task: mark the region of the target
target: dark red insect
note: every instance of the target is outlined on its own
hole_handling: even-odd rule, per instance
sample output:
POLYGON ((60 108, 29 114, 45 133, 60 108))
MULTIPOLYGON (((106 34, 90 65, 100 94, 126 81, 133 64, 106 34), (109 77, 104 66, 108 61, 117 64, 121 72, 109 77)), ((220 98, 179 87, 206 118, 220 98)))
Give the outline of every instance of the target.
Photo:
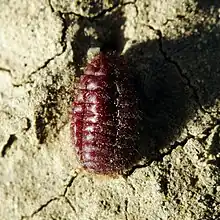
POLYGON ((91 172, 102 174, 110 174, 119 173, 124 170, 130 168, 137 159, 138 153, 137 148, 139 120, 139 101, 132 78, 129 74, 123 59, 113 54, 109 54, 100 53, 89 63, 80 79, 73 105, 71 126, 75 149, 80 161, 85 169, 91 172))

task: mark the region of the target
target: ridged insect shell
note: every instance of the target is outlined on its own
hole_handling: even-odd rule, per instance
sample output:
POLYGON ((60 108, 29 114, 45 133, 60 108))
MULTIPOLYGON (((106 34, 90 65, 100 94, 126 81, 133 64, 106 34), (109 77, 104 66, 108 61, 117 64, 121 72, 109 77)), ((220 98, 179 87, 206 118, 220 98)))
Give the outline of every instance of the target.
POLYGON ((138 133, 139 121, 139 101, 135 87, 133 78, 129 73, 123 58, 109 53, 105 54, 101 52, 100 54, 96 55, 86 67, 83 74, 80 78, 73 104, 72 116, 71 121, 71 125, 73 140, 76 152, 82 165, 87 171, 100 174, 111 174, 120 173, 124 170, 129 169, 138 158, 137 143, 139 135, 138 133))

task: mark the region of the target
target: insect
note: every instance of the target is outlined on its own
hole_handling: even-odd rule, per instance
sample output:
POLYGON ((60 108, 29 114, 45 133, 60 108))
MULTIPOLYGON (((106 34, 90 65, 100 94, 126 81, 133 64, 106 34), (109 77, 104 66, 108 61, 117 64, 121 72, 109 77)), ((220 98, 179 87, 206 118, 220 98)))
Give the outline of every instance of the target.
POLYGON ((124 60, 114 53, 105 53, 101 52, 92 59, 87 65, 82 76, 80 78, 73 104, 73 108, 71 118, 71 130, 76 153, 84 169, 90 172, 107 175, 112 174, 119 173, 131 167, 138 157, 137 144, 139 136, 138 128, 139 126, 139 101, 135 87, 133 77, 129 73, 124 60))

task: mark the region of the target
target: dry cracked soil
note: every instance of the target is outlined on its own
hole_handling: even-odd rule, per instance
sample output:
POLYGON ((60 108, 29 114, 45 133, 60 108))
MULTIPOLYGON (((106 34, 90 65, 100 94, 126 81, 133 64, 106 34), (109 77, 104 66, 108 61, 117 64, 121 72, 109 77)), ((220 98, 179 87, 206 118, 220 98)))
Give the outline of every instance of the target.
POLYGON ((120 0, 63 0, 0 0, 0 180, 0 220, 152 220, 207 220, 220 219, 220 38, 220 0, 194 0, 120 0), (69 116, 73 99, 73 92, 76 81, 82 73, 90 53, 99 48, 110 49, 124 55, 130 70, 139 81, 143 96, 146 116, 140 146, 140 151, 144 159, 124 175, 116 178, 95 176, 80 170, 71 141, 69 116))

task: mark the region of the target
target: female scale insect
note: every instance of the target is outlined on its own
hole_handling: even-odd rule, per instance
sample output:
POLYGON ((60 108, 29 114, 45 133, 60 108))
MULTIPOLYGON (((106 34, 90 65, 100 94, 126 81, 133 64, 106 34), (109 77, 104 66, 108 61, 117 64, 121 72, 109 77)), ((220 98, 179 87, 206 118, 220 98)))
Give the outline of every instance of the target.
POLYGON ((105 54, 101 53, 95 56, 85 69, 84 74, 80 78, 73 104, 73 109, 71 117, 71 128, 75 150, 83 168, 90 172, 109 175, 122 172, 124 170, 129 169, 138 157, 137 145, 139 137, 139 101, 135 87, 133 77, 129 74, 124 60, 113 53, 109 53, 105 54))

